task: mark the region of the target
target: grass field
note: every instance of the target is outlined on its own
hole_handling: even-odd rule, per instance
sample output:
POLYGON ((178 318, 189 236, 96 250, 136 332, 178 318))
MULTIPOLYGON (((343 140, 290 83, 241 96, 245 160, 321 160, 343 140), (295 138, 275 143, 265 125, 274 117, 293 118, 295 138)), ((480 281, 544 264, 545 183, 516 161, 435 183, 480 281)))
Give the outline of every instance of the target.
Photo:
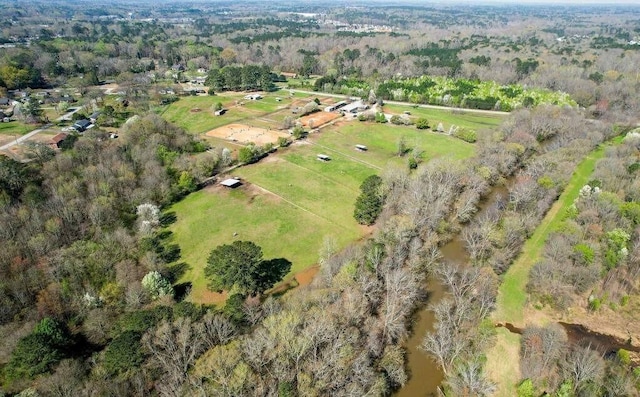
MULTIPOLYGON (((591 153, 577 166, 569 183, 559 198, 553 205, 531 237, 523 246, 522 253, 504 275, 502 283, 499 288, 495 310, 492 316, 494 322, 508 322, 523 327, 523 313, 527 300, 526 286, 529 279, 529 273, 534 264, 539 260, 546 241, 550 233, 559 228, 565 212, 578 196, 580 189, 588 182, 598 160, 604 156, 606 145, 602 145, 591 153)), ((514 392, 513 388, 518 380, 517 371, 513 370, 514 365, 504 367, 504 350, 519 352, 520 337, 509 334, 505 329, 498 334, 496 344, 487 354, 487 367, 499 386, 498 396, 512 396, 514 392)), ((616 138, 613 142, 620 142, 622 138, 616 138)), ((513 363, 517 362, 514 357, 513 363)))
MULTIPOLYGON (((177 222, 170 227, 174 234, 174 241, 182 248, 182 260, 190 267, 179 282, 192 282, 191 300, 195 302, 209 302, 203 270, 210 251, 218 245, 240 239, 253 241, 262 247, 266 258, 284 257, 293 263, 290 276, 317 263, 319 251, 326 237, 332 237, 341 248, 363 236, 367 230, 356 223, 353 217, 353 208, 362 180, 373 174, 379 174, 388 163, 404 164, 406 160, 395 155, 398 138, 404 137, 409 147, 420 147, 425 153, 425 161, 438 156, 446 156, 454 161, 474 155, 474 146, 451 137, 418 130, 413 127, 401 127, 388 124, 363 123, 356 121, 333 125, 269 156, 258 163, 236 169, 232 173, 242 178, 244 185, 234 190, 225 190, 218 186, 194 193, 169 209, 177 214, 177 222), (321 153, 329 155, 332 159, 327 162, 318 161, 316 156, 321 153), (368 146, 368 152, 357 152, 354 147, 357 143, 368 146)), ((268 111, 276 102, 271 103, 265 99, 264 105, 260 101, 252 102, 253 111, 268 111)), ((205 109, 203 97, 195 97, 192 103, 184 102, 181 107, 196 106, 205 109)), ((254 116, 241 122, 254 126, 262 118, 254 116)), ((224 144, 219 140, 211 143, 224 144)))
POLYGON ((266 93, 263 99, 255 101, 244 99, 245 93, 222 93, 212 96, 191 96, 181 97, 178 101, 157 109, 159 114, 167 120, 174 123, 192 133, 199 134, 230 123, 241 121, 246 124, 263 128, 278 128, 286 116, 291 115, 291 110, 285 109, 294 104, 303 105, 311 96, 298 93, 291 94, 287 89, 274 92, 266 93), (227 112, 222 116, 214 116, 212 107, 218 102, 222 103, 227 112), (238 105, 241 101, 244 105, 238 105), (200 110, 194 112, 194 108, 200 110))
POLYGON ((6 123, 0 122, 0 134, 7 135, 14 135, 16 136, 23 135, 33 130, 39 128, 36 126, 30 125, 17 121, 13 121, 6 123))
POLYGON ((475 146, 452 137, 445 135, 417 129, 412 126, 398 126, 390 124, 365 123, 357 121, 342 123, 323 129, 322 133, 316 136, 312 134, 309 139, 319 145, 329 147, 331 151, 344 153, 361 161, 367 162, 378 167, 383 167, 389 163, 402 164, 407 160, 396 156, 399 138, 404 138, 408 148, 419 148, 424 152, 423 159, 427 161, 436 157, 445 156, 453 160, 457 160, 473 156, 475 152, 475 146), (355 151, 355 144, 361 144, 367 146, 368 150, 364 152, 355 151))
POLYGON ((436 128, 439 123, 443 123, 444 130, 447 132, 452 124, 462 127, 477 130, 488 128, 494 128, 501 122, 504 117, 499 115, 482 114, 465 112, 464 113, 453 110, 446 110, 405 106, 385 104, 385 111, 396 114, 401 114, 405 111, 411 112, 411 117, 414 121, 418 118, 426 118, 430 121, 432 128, 436 128))
POLYGON ((189 269, 181 281, 192 281, 192 292, 189 300, 205 303, 206 283, 203 270, 210 251, 219 245, 239 240, 250 240, 262 247, 265 258, 286 258, 293 263, 292 273, 303 269, 317 262, 318 252, 325 236, 334 236, 341 247, 360 236, 360 230, 355 226, 347 230, 323 218, 303 210, 267 193, 245 186, 234 190, 227 190, 217 187, 193 193, 170 209, 178 215, 178 221, 170 228, 174 233, 174 241, 180 245, 183 254, 181 260, 189 265, 189 269))

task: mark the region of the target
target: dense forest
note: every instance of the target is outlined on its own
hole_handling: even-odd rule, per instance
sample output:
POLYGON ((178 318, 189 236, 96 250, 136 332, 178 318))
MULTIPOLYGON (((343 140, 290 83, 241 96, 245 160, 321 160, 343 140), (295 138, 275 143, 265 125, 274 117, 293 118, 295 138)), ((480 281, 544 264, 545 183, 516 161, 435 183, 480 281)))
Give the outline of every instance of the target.
MULTIPOLYGON (((329 4, 238 4, 117 2, 108 13, 97 3, 29 1, 0 9, 0 97, 27 98, 19 108, 23 124, 34 127, 46 122, 36 92, 52 90, 58 115, 69 109, 71 95, 81 100, 73 122, 98 110, 97 127, 75 135, 60 148, 25 143, 25 157, 0 156, 0 395, 41 396, 210 396, 389 396, 412 377, 428 376, 409 372, 405 345, 417 310, 428 304, 435 316, 435 328, 422 339, 421 348, 445 374, 439 393, 448 396, 489 396, 496 392, 496 381, 488 374, 486 352, 495 342, 496 327, 491 318, 501 281, 553 203, 567 187, 578 164, 594 150, 613 142, 543 248, 543 257, 532 268, 527 290, 530 304, 558 314, 583 309, 597 317, 605 311, 634 313, 640 278, 640 140, 638 136, 640 25, 635 7, 432 7, 376 4, 366 11, 359 3, 351 10, 329 4), (292 268, 286 258, 263 258, 261 248, 247 240, 211 248, 205 272, 212 292, 228 291, 225 304, 200 306, 187 300, 190 284, 179 282, 187 267, 167 227, 177 220, 168 207, 210 182, 213 175, 228 167, 258 161, 274 147, 243 146, 235 162, 229 150, 212 146, 162 118, 162 106, 196 92, 182 88, 197 84, 207 87, 209 96, 221 91, 270 91, 281 88, 312 90, 360 97, 374 104, 392 101, 511 112, 497 128, 473 133, 475 156, 462 163, 442 157, 404 167, 389 166, 364 181, 354 199, 354 217, 372 233, 342 250, 328 237, 318 255, 319 270, 311 284, 281 294, 266 292, 292 268), (443 260, 442 246, 456 237, 470 258, 462 264, 443 260), (434 279, 447 289, 446 297, 432 304, 426 281, 434 279), (106 83, 118 86, 113 100, 100 87, 106 83)), ((597 396, 639 395, 638 356, 622 348, 607 356, 590 345, 571 342, 563 328, 555 324, 521 324, 518 395, 597 396)), ((319 100, 301 107, 300 114, 317 112, 319 100)), ((303 138, 301 127, 292 138, 303 138)), ((282 123, 294 127, 290 116, 282 123)))

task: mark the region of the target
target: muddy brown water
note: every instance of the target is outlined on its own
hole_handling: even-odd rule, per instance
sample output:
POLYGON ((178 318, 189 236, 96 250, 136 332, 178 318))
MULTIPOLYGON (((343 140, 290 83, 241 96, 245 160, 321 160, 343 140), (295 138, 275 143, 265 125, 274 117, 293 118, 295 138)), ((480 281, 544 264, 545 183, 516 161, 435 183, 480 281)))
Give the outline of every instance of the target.
MULTIPOLYGON (((405 385, 393 394, 396 397, 429 397, 438 395, 438 389, 445 376, 439 367, 420 347, 423 339, 426 334, 434 329, 435 322, 434 313, 430 310, 430 306, 439 302, 447 294, 444 286, 431 277, 427 283, 428 300, 422 309, 416 313, 412 327, 412 334, 404 345, 407 350, 406 358, 409 378, 405 385)), ((459 233, 455 235, 448 243, 440 247, 443 262, 468 264, 469 256, 459 233)), ((506 187, 499 186, 494 188, 488 196, 480 203, 478 212, 475 217, 482 216, 491 206, 495 204, 497 199, 507 197, 508 191, 506 187)))

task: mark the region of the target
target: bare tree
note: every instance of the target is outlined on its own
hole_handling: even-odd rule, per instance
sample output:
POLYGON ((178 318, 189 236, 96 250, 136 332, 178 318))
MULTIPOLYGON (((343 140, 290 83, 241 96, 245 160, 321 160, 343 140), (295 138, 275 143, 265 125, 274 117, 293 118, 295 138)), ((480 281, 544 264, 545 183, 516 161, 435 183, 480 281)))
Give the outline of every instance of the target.
POLYGON ((151 353, 153 360, 165 374, 165 380, 155 385, 162 396, 182 396, 182 386, 187 377, 188 370, 198 357, 204 350, 203 328, 202 324, 193 324, 190 319, 181 317, 174 321, 161 323, 155 331, 147 333, 143 336, 142 342, 146 349, 151 353))

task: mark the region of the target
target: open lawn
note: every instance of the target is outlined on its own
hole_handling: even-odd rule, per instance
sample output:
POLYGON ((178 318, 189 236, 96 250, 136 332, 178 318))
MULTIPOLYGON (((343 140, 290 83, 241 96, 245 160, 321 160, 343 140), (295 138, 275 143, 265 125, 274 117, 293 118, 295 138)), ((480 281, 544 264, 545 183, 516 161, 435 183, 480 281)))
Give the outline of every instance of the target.
POLYGON ((0 122, 0 134, 5 135, 12 136, 10 135, 20 136, 25 134, 33 130, 38 128, 38 126, 26 124, 18 121, 12 121, 7 123, 0 122))
MULTIPOLYGON (((588 182, 598 160, 604 156, 606 145, 602 145, 591 153, 577 166, 572 178, 563 192, 548 212, 531 237, 525 244, 520 255, 505 274, 497 296, 496 309, 492 315, 494 322, 504 323, 508 322, 520 327, 524 326, 523 312, 527 301, 526 285, 529 279, 529 273, 532 267, 540 258, 545 243, 550 233, 557 229, 561 223, 565 212, 578 196, 580 189, 588 182)), ((496 345, 487 352, 487 368, 503 368, 500 364, 504 359, 503 349, 519 352, 520 337, 499 335, 496 345), (507 344, 518 344, 513 346, 507 344)), ((518 380, 517 373, 510 370, 506 373, 496 370, 489 370, 500 388, 496 396, 509 396, 513 395, 515 385, 518 380)), ((622 138, 616 138, 613 142, 620 142, 622 138)), ((513 363, 517 363, 514 356, 513 363)))
POLYGON ((403 137, 409 149, 418 148, 424 152, 423 157, 424 161, 439 157, 445 157, 454 160, 464 159, 473 156, 475 152, 475 146, 450 136, 417 129, 413 126, 398 126, 391 124, 382 124, 366 122, 354 121, 350 122, 341 122, 325 129, 319 134, 310 135, 309 141, 327 147, 332 151, 346 154, 354 158, 371 164, 378 167, 384 167, 387 163, 404 164, 407 160, 397 156, 398 141, 403 137), (369 149, 365 152, 360 152, 354 149, 356 144, 365 145, 369 149))
POLYGON ((438 125, 438 123, 442 123, 445 131, 448 131, 451 125, 454 125, 479 131, 479 130, 495 128, 503 120, 504 116, 496 115, 457 112, 454 110, 446 110, 396 105, 386 104, 384 106, 385 112, 396 114, 401 114, 408 110, 411 114, 411 118, 414 122, 419 118, 426 118, 430 121, 430 125, 435 129, 438 125))
MULTIPOLYGON (((189 269, 182 278, 181 282, 190 281, 192 285, 191 301, 205 303, 209 303, 204 269, 210 251, 219 245, 239 240, 250 240, 262 247, 265 258, 285 258, 293 262, 291 274, 309 267, 317 263, 319 251, 326 236, 332 236, 341 248, 361 236, 361 229, 353 222, 347 227, 290 203, 255 186, 246 184, 234 190, 228 190, 217 186, 193 193, 169 209, 177 214, 177 222, 170 227, 174 234, 174 240, 182 249, 182 260, 189 265, 189 269)), ((330 199, 325 210, 344 212, 344 208, 336 208, 335 203, 330 199)), ((351 218, 351 214, 342 214, 351 218)))

